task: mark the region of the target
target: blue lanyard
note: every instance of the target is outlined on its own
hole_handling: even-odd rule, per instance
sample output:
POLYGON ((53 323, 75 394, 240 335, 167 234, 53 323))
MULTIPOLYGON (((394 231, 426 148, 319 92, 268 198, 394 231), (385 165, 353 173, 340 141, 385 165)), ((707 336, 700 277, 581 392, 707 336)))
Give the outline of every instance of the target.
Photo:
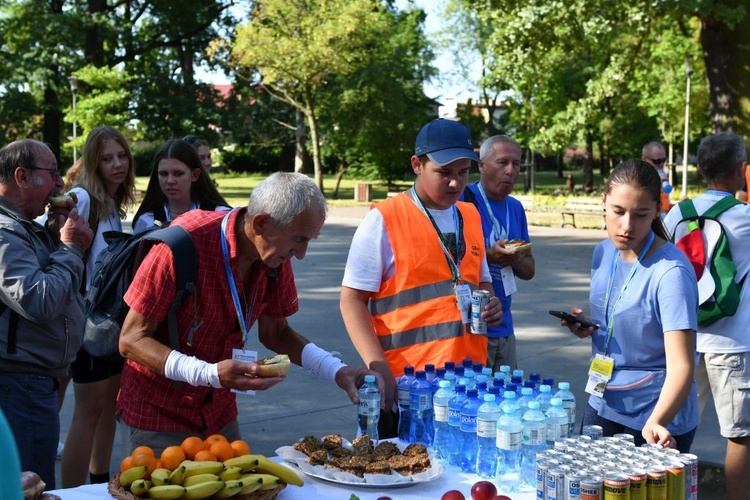
POLYGON ((225 270, 229 286, 230 292, 237 315, 239 324, 243 335, 243 349, 247 344, 250 327, 252 323, 252 315, 257 295, 257 288, 254 290, 252 302, 245 316, 243 317, 238 291, 229 261, 229 253, 226 230, 229 216, 234 212, 240 209, 237 208, 227 213, 224 217, 221 224, 221 245, 225 270))
MULTIPOLYGON (((612 307, 607 324, 607 328, 608 332, 604 347, 604 352, 607 356, 609 344, 613 335, 615 310, 627 287, 630 281, 634 275, 639 264, 645 256, 653 243, 655 235, 652 230, 644 246, 638 255, 636 263, 632 267, 630 272, 620 289, 619 293, 612 307)), ((616 250, 614 255, 602 312, 604 317, 607 318, 607 311, 612 290, 614 283, 614 278, 620 253, 616 250)))
POLYGON ((426 209, 417 195, 414 185, 411 190, 412 197, 414 202, 422 212, 431 222, 437 233, 439 242, 442 250, 448 262, 449 267, 453 275, 453 279, 454 283, 458 283, 461 279, 460 268, 460 255, 461 227, 459 221, 456 206, 452 205, 456 239, 455 252, 455 260, 444 244, 441 231, 430 214, 426 209))
POLYGON ((502 238, 504 232, 506 240, 510 238, 510 226, 509 205, 506 197, 504 201, 506 214, 505 221, 507 227, 501 226, 501 225, 494 215, 488 199, 480 181, 477 184, 478 190, 484 202, 485 206, 493 225, 493 231, 494 241, 490 242, 493 244, 502 238))
MULTIPOLYGON (((168 223, 172 221, 169 204, 165 202, 164 207, 165 215, 168 223)), ((191 204, 188 210, 188 211, 196 209, 198 207, 195 202, 191 202, 191 204)))

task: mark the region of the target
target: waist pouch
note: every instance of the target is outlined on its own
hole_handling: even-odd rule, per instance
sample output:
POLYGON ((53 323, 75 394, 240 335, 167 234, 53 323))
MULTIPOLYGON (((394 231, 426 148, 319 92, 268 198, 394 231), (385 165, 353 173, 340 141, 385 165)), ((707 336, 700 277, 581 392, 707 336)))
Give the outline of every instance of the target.
POLYGON ((622 414, 638 414, 648 407, 655 405, 662 390, 666 374, 666 370, 636 370, 625 369, 613 371, 613 376, 607 385, 604 395, 604 399, 609 407, 622 414))

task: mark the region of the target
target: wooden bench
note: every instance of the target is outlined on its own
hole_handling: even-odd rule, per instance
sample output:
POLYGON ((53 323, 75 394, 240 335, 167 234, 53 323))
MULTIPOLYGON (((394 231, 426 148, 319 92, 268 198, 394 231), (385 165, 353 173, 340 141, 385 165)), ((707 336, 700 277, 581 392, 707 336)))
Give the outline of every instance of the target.
POLYGON ((601 199, 589 198, 569 197, 566 201, 565 205, 561 212, 562 220, 560 227, 565 227, 565 225, 570 225, 576 228, 575 219, 576 215, 602 215, 602 228, 604 228, 604 211, 603 211, 601 199), (570 221, 567 221, 566 216, 570 217, 570 221))

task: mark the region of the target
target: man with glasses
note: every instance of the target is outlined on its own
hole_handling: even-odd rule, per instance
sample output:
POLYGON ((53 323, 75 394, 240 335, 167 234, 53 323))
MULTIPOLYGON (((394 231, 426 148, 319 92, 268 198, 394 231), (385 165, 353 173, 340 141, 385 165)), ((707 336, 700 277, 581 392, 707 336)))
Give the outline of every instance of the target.
POLYGON ((656 169, 660 176, 662 183, 661 202, 660 213, 663 218, 673 205, 669 198, 672 188, 667 174, 664 169, 667 158, 665 150, 662 144, 656 141, 652 141, 643 146, 641 159, 650 164, 656 169))
POLYGON ((22 469, 38 472, 48 489, 55 489, 55 459, 59 440, 58 391, 58 377, 64 377, 80 346, 83 317, 83 298, 80 292, 84 268, 84 252, 91 244, 93 234, 86 220, 79 216, 72 199, 66 208, 50 209, 47 225, 43 226, 33 220, 44 213, 52 195, 62 190, 63 184, 54 154, 43 142, 24 138, 0 149, 0 406, 11 426, 20 456, 22 469))

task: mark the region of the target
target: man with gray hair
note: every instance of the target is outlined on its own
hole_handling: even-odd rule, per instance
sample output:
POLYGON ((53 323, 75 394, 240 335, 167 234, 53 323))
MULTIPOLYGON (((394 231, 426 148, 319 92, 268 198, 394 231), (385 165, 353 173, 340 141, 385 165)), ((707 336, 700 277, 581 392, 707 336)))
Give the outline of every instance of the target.
POLYGON ((35 219, 44 213, 51 197, 63 189, 63 185, 55 156, 46 144, 35 140, 23 139, 9 144, 0 150, 0 284, 0 406, 12 429, 20 457, 22 469, 33 471, 40 475, 48 489, 55 489, 55 457, 59 439, 58 392, 58 378, 66 375, 82 341, 83 297, 80 292, 84 266, 84 252, 91 243, 93 235, 86 220, 79 216, 71 199, 66 207, 50 208, 47 226, 38 225, 35 219))
POLYGON ((129 454, 136 446, 147 445, 158 450, 183 441, 188 436, 224 435, 229 441, 240 439, 235 391, 266 390, 283 381, 283 376, 263 377, 256 362, 257 353, 251 350, 250 328, 257 320, 259 341, 270 350, 288 356, 292 362, 323 379, 337 384, 357 403, 357 390, 368 370, 348 366, 304 337, 289 325, 286 318, 299 310, 291 258, 304 259, 309 242, 318 236, 325 220, 327 210, 325 198, 312 180, 301 174, 276 172, 253 190, 247 207, 221 212, 193 210, 173 222, 187 229, 194 241, 199 259, 196 282, 197 311, 192 300, 185 301, 177 312, 180 352, 170 348, 164 321, 175 294, 175 273, 171 252, 166 244, 155 244, 139 267, 124 298, 130 309, 124 322, 120 338, 120 352, 128 359, 123 372, 117 410, 129 433, 129 454), (177 389, 173 381, 183 382, 177 389))
POLYGON ((662 184, 660 212, 663 218, 673 205, 670 200, 669 196, 672 191, 672 187, 669 181, 668 175, 664 169, 667 158, 664 147, 660 142, 652 141, 643 146, 641 159, 650 164, 656 169, 659 174, 662 184))
POLYGON ((498 372, 502 365, 508 365, 513 369, 517 368, 516 342, 511 311, 511 296, 516 290, 515 277, 528 281, 535 275, 535 263, 530 247, 520 249, 504 247, 511 240, 530 241, 525 210, 520 202, 510 195, 520 173, 521 147, 515 140, 506 135, 495 135, 485 140, 480 147, 480 181, 467 186, 463 198, 475 204, 481 217, 487 259, 492 277, 492 285, 503 307, 502 324, 488 327, 488 357, 487 366, 498 372))
MULTIPOLYGON (((697 336, 697 350, 700 354, 700 363, 695 372, 701 410, 704 406, 710 388, 719 420, 721 434, 728 439, 725 462, 728 499, 746 499, 750 491, 750 339, 747 333, 747 326, 750 321, 750 286, 745 282, 740 288, 739 305, 735 314, 699 325, 697 336)), ((723 200, 733 199, 735 192, 743 185, 746 165, 746 147, 742 136, 730 133, 720 133, 704 138, 700 143, 697 154, 699 170, 707 185, 708 191, 692 200, 696 213, 701 215, 718 203, 731 203, 723 200)), ((717 216, 729 243, 732 260, 736 268, 735 283, 742 284, 750 272, 750 251, 746 248, 750 237, 750 206, 738 202, 717 216)), ((663 222, 672 235, 684 216, 681 208, 683 202, 671 210, 663 222)), ((710 273, 704 271, 705 278, 712 281, 710 273)))

